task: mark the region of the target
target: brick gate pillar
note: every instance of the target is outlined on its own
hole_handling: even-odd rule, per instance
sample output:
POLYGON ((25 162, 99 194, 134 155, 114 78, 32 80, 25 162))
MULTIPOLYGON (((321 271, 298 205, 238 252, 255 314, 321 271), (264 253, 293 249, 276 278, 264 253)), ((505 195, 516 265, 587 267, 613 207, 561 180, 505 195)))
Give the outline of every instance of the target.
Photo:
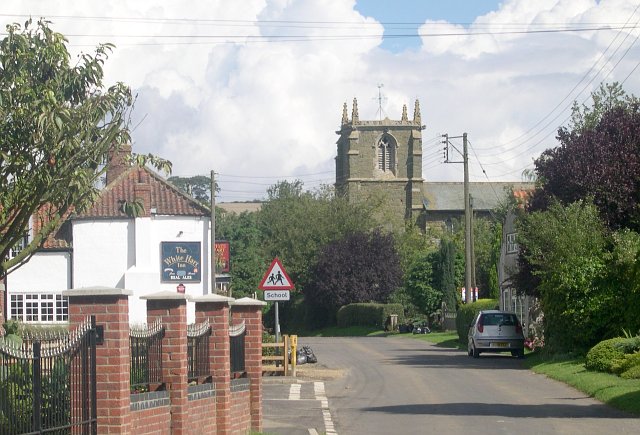
POLYGON ((262 429, 262 333, 263 329, 262 320, 262 309, 266 304, 266 302, 249 298, 242 298, 231 302, 231 308, 234 324, 241 323, 237 320, 244 320, 246 327, 245 350, 245 369, 250 382, 250 401, 251 423, 252 430, 260 432, 262 429))
POLYGON ((209 370, 212 375, 216 396, 216 429, 218 434, 231 434, 231 397, 230 364, 229 317, 229 303, 234 299, 215 294, 211 294, 191 299, 195 302, 195 314, 197 323, 203 322, 205 318, 209 320, 212 330, 209 340, 210 357, 209 370))
POLYGON ((140 297, 147 300, 147 321, 149 325, 159 319, 165 330, 162 349, 162 376, 169 392, 171 412, 171 434, 176 435, 188 434, 188 372, 187 349, 187 309, 186 304, 189 296, 176 292, 164 291, 140 297))
POLYGON ((130 357, 129 334, 129 316, 128 297, 132 294, 132 290, 102 287, 88 287, 66 290, 61 293, 69 299, 69 324, 76 325, 81 323, 89 316, 94 315, 96 320, 96 327, 104 327, 104 343, 96 346, 96 363, 97 429, 100 434, 131 434, 130 397, 130 357))

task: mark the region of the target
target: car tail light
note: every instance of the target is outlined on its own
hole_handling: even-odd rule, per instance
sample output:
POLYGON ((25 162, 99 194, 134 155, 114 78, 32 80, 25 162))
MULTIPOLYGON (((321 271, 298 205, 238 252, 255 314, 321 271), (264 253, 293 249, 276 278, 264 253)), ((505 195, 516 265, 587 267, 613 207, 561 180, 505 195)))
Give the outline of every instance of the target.
POLYGON ((522 326, 520 322, 517 322, 516 327, 516 333, 520 334, 524 333, 523 332, 522 326))
POLYGON ((483 322, 482 315, 478 320, 477 324, 477 328, 478 332, 482 333, 484 328, 483 326, 483 322))

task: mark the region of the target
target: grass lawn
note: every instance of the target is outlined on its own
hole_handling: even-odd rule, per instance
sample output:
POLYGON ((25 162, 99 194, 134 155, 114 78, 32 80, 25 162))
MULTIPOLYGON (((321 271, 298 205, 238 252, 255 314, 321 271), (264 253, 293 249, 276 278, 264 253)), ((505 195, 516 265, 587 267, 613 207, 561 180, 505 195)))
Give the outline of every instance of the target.
MULTIPOLYGON (((584 358, 557 357, 535 353, 526 354, 524 362, 525 366, 535 372, 542 374, 571 386, 598 400, 615 408, 635 414, 640 416, 640 379, 632 380, 623 379, 612 374, 588 371, 584 368, 584 358)), ((423 335, 401 334, 397 336, 428 341, 444 347, 457 348, 466 351, 466 344, 460 343, 456 332, 436 332, 423 335)))

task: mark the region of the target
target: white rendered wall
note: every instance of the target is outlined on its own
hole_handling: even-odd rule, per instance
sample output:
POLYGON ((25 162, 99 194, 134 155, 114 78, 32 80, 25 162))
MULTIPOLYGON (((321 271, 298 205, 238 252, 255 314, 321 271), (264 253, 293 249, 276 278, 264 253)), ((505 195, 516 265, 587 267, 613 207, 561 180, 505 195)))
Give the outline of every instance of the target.
MULTIPOLYGON (((75 221, 73 227, 74 255, 74 288, 97 286, 117 287, 132 290, 133 294, 129 299, 131 323, 146 323, 146 301, 139 297, 162 291, 176 291, 177 282, 161 283, 161 241, 201 242, 201 283, 184 283, 187 295, 197 296, 206 295, 210 288, 209 277, 210 259, 209 248, 209 220, 191 217, 163 216, 152 216, 131 220, 113 221, 107 220, 75 221)), ((192 323, 195 319, 195 305, 189 302, 187 313, 188 321, 192 323)))
MULTIPOLYGON (((161 246, 161 242, 200 242, 201 250, 201 281, 197 283, 184 282, 186 289, 186 294, 193 296, 199 296, 207 294, 210 288, 209 277, 210 262, 209 243, 209 218, 166 216, 153 216, 149 218, 135 218, 135 264, 126 271, 124 287, 134 292, 134 296, 129 298, 130 312, 130 321, 134 323, 146 322, 146 302, 138 297, 162 291, 176 292, 177 282, 162 283, 161 246)), ((195 305, 188 302, 187 311, 187 320, 191 323, 195 321, 195 305)))
POLYGON ((114 221, 110 220, 80 220, 73 222, 73 288, 100 286, 123 288, 125 271, 134 263, 133 236, 133 222, 129 220, 114 221))
POLYGON ((70 252, 39 252, 32 256, 27 263, 12 271, 7 276, 7 291, 15 293, 59 293, 63 290, 68 289, 70 285, 70 252))
MULTIPOLYGON (((70 277, 70 271, 71 255, 67 250, 63 252, 41 252, 34 254, 28 262, 9 273, 6 278, 7 282, 7 301, 11 300, 10 295, 18 293, 59 293, 63 290, 70 288, 71 284, 70 277)), ((10 319, 11 314, 10 305, 10 301, 7 308, 7 313, 10 319)))

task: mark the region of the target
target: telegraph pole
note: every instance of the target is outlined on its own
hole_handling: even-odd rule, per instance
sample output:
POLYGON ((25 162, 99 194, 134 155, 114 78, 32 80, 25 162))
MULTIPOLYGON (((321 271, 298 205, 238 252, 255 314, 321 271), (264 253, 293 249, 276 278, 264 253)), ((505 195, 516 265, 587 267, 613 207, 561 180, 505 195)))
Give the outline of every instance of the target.
POLYGON ((475 247, 474 224, 475 219, 474 212, 474 208, 473 199, 472 195, 469 195, 470 221, 470 237, 471 267, 471 284, 474 291, 471 298, 472 302, 477 301, 475 290, 477 284, 476 279, 476 268, 475 247))
POLYGON ((211 183, 210 205, 211 207, 211 273, 212 295, 217 293, 216 282, 216 256, 215 250, 216 230, 215 207, 215 173, 212 169, 210 173, 211 183))
MULTIPOLYGON (((468 148, 467 133, 463 133, 462 137, 463 141, 463 148, 462 152, 450 143, 448 134, 442 135, 445 139, 446 149, 446 158, 445 163, 463 163, 464 171, 464 200, 465 222, 465 283, 466 293, 464 302, 470 302, 474 300, 471 295, 472 287, 472 237, 471 239, 472 223, 470 205, 469 184, 468 161, 468 148), (449 144, 464 157, 462 162, 456 161, 449 161, 449 144)), ((450 138, 461 138, 459 136, 450 138)))

